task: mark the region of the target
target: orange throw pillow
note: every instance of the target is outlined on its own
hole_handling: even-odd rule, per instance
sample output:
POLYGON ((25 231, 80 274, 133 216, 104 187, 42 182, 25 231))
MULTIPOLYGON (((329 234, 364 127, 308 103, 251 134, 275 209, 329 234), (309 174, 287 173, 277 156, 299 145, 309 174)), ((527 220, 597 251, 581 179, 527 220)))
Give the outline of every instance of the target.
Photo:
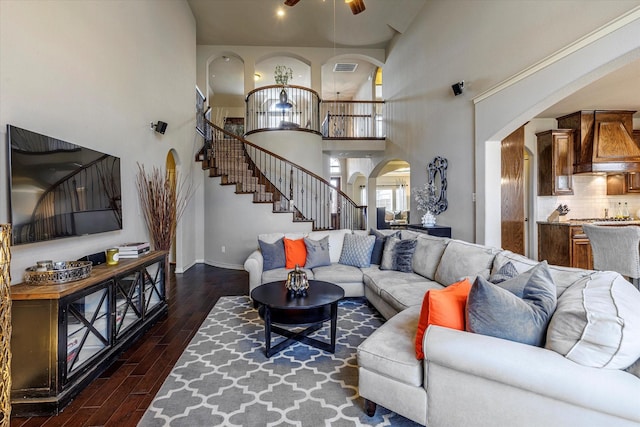
POLYGON ((423 344, 424 333, 429 325, 436 325, 459 330, 465 330, 465 308, 468 295, 472 285, 468 279, 464 279, 449 286, 443 289, 435 290, 429 290, 425 295, 423 301, 415 340, 416 358, 421 361, 424 357, 423 344))
POLYGON ((306 262, 307 251, 306 250, 306 246, 303 239, 294 240, 283 238, 284 243, 285 255, 286 262, 285 263, 285 268, 290 269, 294 268, 297 264, 300 268, 304 266, 306 262))

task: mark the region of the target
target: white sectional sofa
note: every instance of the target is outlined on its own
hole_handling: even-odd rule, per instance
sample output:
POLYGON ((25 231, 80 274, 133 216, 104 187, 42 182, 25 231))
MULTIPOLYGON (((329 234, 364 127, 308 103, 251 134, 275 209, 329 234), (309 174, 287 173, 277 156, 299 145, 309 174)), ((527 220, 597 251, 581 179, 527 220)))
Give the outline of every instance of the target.
MULTIPOLYGON (((549 324, 546 348, 529 345, 490 336, 430 325, 423 338, 424 360, 417 360, 415 350, 415 337, 424 294, 431 289, 442 289, 462 278, 489 277, 510 261, 519 274, 537 266, 538 262, 504 250, 402 230, 402 239, 418 239, 412 262, 413 272, 406 273, 381 269, 376 265, 360 268, 338 264, 343 239, 350 229, 308 233, 313 240, 329 235, 332 265, 308 270, 309 278, 330 281, 344 287, 346 296, 364 296, 388 321, 363 342, 358 349, 359 393, 365 400, 365 410, 371 414, 378 404, 425 426, 640 426, 640 361, 633 362, 640 357, 640 292, 617 273, 592 271, 554 266, 547 267, 556 286, 557 306, 549 324)), ((245 269, 249 272, 251 289, 262 283, 285 279, 289 269, 262 270, 261 251, 256 251, 245 261, 245 269)), ((286 234, 272 234, 259 237, 273 242, 286 234)), ((301 234, 291 234, 289 238, 300 238, 301 234)))

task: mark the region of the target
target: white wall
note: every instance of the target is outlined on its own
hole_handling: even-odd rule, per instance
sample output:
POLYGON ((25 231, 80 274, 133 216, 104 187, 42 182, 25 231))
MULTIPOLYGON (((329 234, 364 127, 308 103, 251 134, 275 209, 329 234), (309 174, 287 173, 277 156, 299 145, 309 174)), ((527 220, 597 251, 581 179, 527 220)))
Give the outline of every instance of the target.
POLYGON ((292 162, 307 169, 321 177, 325 177, 322 148, 322 137, 314 133, 299 131, 276 130, 265 132, 257 132, 247 136, 246 139, 264 149, 279 155, 292 162))
MULTIPOLYGON (((573 43, 553 52, 543 60, 509 80, 475 99, 475 114, 476 187, 478 191, 478 204, 476 210, 476 224, 500 221, 491 217, 487 214, 489 188, 483 180, 485 165, 480 161, 486 148, 486 141, 502 138, 531 118, 550 107, 565 97, 591 83, 603 76, 640 58, 640 2, 631 2, 636 8, 583 37, 579 38, 573 43)), ((488 238, 486 228, 478 227, 476 239, 481 242, 488 238)), ((638 102, 639 98, 630 92, 630 102, 638 102)), ((607 1, 607 6, 616 3, 607 1)))
MULTIPOLYGON (((72 260, 123 242, 149 238, 140 213, 135 182, 138 161, 148 169, 155 165, 164 167, 167 152, 174 147, 179 160, 179 170, 186 177, 194 167, 193 156, 199 142, 195 135, 195 20, 185 1, 158 2, 151 0, 86 1, 0 1, 0 133, 2 148, 0 152, 0 223, 9 221, 6 163, 6 125, 10 124, 121 157, 124 229, 120 231, 12 247, 11 273, 13 284, 22 281, 24 269, 40 259, 72 260), (159 119, 168 123, 167 133, 161 135, 150 130, 149 123, 159 119)), ((196 255, 194 240, 197 210, 190 206, 180 227, 178 264, 190 264, 196 255)))
POLYGON ((205 263, 219 267, 238 269, 242 269, 245 260, 252 251, 258 248, 257 236, 262 233, 285 232, 310 232, 312 226, 310 222, 292 222, 293 213, 272 213, 272 203, 252 203, 252 195, 248 194, 241 195, 235 194, 235 186, 225 185, 220 185, 221 178, 206 178, 204 187, 205 205, 205 263))
MULTIPOLYGON (((498 109, 492 104, 487 107, 485 116, 477 114, 472 101, 474 97, 634 7, 640 1, 592 1, 587 8, 582 0, 555 2, 528 1, 508 2, 497 0, 460 0, 453 2, 440 0, 427 3, 408 30, 399 36, 389 51, 384 68, 383 92, 388 114, 386 157, 411 159, 412 186, 417 187, 426 181, 424 170, 429 161, 438 155, 448 159, 448 210, 438 217, 438 222, 452 226, 453 237, 471 241, 484 241, 485 208, 484 197, 489 188, 484 189, 484 144, 490 140, 499 140, 532 118, 533 114, 514 118, 513 111, 526 111, 532 104, 532 100, 518 97, 508 91, 502 95, 511 102, 498 109), (461 80, 465 80, 465 92, 454 98, 450 85, 461 80), (475 190, 479 193, 478 214, 471 197, 475 190), (475 141, 479 131, 482 135, 482 153, 475 141), (509 127, 496 138, 491 137, 504 127, 509 127), (476 237, 476 222, 482 229, 476 237), (575 19, 576 10, 580 10, 580 18, 575 19)), ((546 83, 543 79, 529 82, 529 90, 533 93, 540 92, 546 83)), ((574 80, 580 78, 580 63, 566 71, 574 80)))

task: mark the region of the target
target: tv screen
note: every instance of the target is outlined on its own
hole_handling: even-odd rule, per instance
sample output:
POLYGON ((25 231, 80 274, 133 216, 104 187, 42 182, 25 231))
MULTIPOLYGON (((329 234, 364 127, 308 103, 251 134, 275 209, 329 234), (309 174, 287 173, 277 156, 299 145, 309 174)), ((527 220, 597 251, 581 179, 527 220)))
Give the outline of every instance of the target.
POLYGON ((11 174, 9 183, 13 245, 15 245, 122 229, 120 159, 116 157, 14 126, 8 125, 7 131, 11 174))

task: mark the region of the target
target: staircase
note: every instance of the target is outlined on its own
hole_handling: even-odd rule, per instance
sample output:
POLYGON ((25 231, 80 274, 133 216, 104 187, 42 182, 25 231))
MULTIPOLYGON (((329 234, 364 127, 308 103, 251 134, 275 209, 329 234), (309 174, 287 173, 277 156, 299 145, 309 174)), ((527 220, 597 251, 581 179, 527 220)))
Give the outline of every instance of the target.
POLYGON ((366 224, 366 206, 357 206, 347 195, 331 186, 329 182, 298 165, 264 149, 205 120, 205 143, 196 156, 196 162, 200 160, 203 170, 209 170, 210 177, 221 177, 221 185, 235 185, 236 194, 253 194, 253 203, 271 203, 273 213, 291 213, 293 222, 310 221, 314 230, 324 230, 341 228, 364 229, 366 224))

